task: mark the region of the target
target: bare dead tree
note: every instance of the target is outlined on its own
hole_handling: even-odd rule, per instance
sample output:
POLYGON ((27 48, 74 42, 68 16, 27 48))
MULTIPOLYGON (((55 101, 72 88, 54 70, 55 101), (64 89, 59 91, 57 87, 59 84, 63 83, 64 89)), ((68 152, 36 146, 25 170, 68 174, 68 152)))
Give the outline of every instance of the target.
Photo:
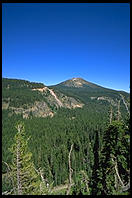
POLYGON ((113 155, 112 157, 112 161, 114 165, 115 171, 115 187, 117 188, 119 185, 121 189, 120 188, 120 192, 127 191, 130 187, 130 178, 127 185, 124 184, 119 174, 117 162, 115 157, 113 155), (119 180, 119 184, 118 182, 119 180))
POLYGON ((110 123, 111 125, 113 114, 112 105, 111 107, 110 110, 110 123))
MULTIPOLYGON (((17 191, 18 195, 22 195, 22 188, 21 175, 20 170, 21 166, 20 155, 20 141, 18 138, 17 142, 17 146, 16 150, 17 148, 16 153, 16 161, 17 175, 17 191)), ((24 125, 22 123, 18 123, 20 124, 16 125, 16 130, 17 128, 18 133, 20 133, 24 131, 24 125)))
POLYGON ((42 183, 40 183, 40 192, 42 192, 44 196, 45 195, 47 194, 44 194, 42 184, 43 182, 43 184, 48 190, 49 193, 51 190, 49 186, 48 185, 50 184, 48 184, 46 179, 45 179, 43 175, 43 171, 40 167, 38 170, 34 167, 34 168, 38 175, 40 175, 42 183))
POLYGON ((18 195, 22 195, 22 186, 21 182, 20 169, 20 143, 18 139, 17 148, 17 156, 16 160, 17 170, 17 185, 18 195))
POLYGON ((128 184, 124 186, 121 190, 121 192, 124 191, 122 192, 129 190, 130 188, 130 178, 128 184))
POLYGON ((71 166, 71 153, 73 149, 73 145, 72 143, 68 157, 69 169, 69 183, 66 195, 69 195, 72 184, 72 176, 73 170, 71 166))
POLYGON ((124 186, 124 185, 123 181, 122 181, 118 171, 118 168, 116 158, 113 156, 112 161, 114 164, 115 172, 120 183, 123 188, 124 186), (115 158, 115 160, 113 159, 115 158))
POLYGON ((117 117, 118 122, 119 121, 121 116, 120 107, 120 101, 119 99, 118 104, 117 117))
POLYGON ((121 93, 120 95, 121 97, 127 111, 130 116, 130 112, 128 108, 127 102, 125 102, 124 97, 121 93))

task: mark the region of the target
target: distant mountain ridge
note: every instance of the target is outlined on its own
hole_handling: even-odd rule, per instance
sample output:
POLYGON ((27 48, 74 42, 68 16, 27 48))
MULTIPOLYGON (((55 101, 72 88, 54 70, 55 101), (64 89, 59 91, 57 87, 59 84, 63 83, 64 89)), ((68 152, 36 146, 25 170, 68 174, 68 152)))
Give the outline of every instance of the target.
POLYGON ((21 84, 21 88, 36 88, 34 87, 41 88, 46 86, 49 87, 56 87, 60 86, 75 87, 83 87, 88 86, 92 88, 101 88, 114 91, 123 92, 130 94, 127 92, 122 90, 118 91, 120 90, 115 90, 110 88, 104 87, 88 81, 80 77, 74 77, 70 79, 69 79, 54 85, 47 85, 43 83, 33 82, 32 82, 28 80, 17 79, 9 78, 2 78, 2 84, 4 84, 4 87, 9 84, 13 89, 13 87, 18 88, 16 87, 20 88, 20 84, 21 84), (17 82, 16 84, 14 83, 17 82))
POLYGON ((29 81, 17 79, 12 79, 2 78, 2 110, 7 109, 17 114, 22 114, 24 118, 28 118, 32 116, 41 117, 46 117, 48 116, 53 117, 59 108, 66 108, 70 109, 79 108, 84 108, 89 105, 94 107, 97 106, 97 109, 103 109, 99 111, 101 112, 106 106, 108 109, 111 104, 116 109, 120 100, 121 109, 123 113, 128 113, 130 108, 130 94, 123 91, 118 91, 106 88, 87 81, 81 78, 73 78, 65 81, 53 86, 47 86, 42 83, 29 82, 29 81))
POLYGON ((74 78, 76 77, 72 78, 68 80, 62 82, 55 85, 52 85, 57 87, 61 86, 72 87, 76 87, 81 88, 79 87, 85 88, 87 87, 95 89, 98 88, 99 90, 99 88, 104 90, 115 91, 129 93, 122 90, 118 91, 120 90, 115 90, 111 88, 104 87, 100 85, 98 85, 94 83, 87 81, 84 79, 80 77, 78 77, 74 78))

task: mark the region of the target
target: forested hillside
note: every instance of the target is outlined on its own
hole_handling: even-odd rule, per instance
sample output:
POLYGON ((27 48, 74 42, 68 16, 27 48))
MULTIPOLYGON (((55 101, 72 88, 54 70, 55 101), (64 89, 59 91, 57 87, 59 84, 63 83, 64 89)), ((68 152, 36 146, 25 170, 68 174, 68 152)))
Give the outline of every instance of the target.
POLYGON ((25 194, 70 195, 106 195, 129 194, 130 186, 130 140, 129 111, 130 105, 129 94, 125 92, 120 92, 104 88, 81 79, 75 78, 69 81, 53 86, 48 87, 41 83, 32 83, 24 80, 2 79, 2 190, 3 194, 20 194, 27 195, 25 194))

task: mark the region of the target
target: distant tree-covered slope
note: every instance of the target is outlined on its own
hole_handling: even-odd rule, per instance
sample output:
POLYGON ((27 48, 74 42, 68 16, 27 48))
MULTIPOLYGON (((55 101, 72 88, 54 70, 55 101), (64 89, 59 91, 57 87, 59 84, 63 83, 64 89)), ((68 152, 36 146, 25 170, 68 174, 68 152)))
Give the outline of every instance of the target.
POLYGON ((43 88, 45 85, 42 83, 30 82, 26 80, 14 79, 2 78, 2 88, 5 89, 10 89, 8 88, 12 89, 16 89, 18 88, 21 89, 19 88, 23 89, 38 88, 43 88))
POLYGON ((52 117, 58 108, 64 107, 65 108, 74 108, 81 107, 84 105, 80 101, 76 99, 63 94, 59 91, 46 87, 44 84, 40 83, 36 83, 23 80, 11 79, 2 78, 2 109, 8 109, 12 110, 12 113, 21 114, 23 114, 23 117, 28 118, 30 117, 28 116, 43 117, 50 116, 52 117))
POLYGON ((89 98, 94 99, 90 97, 98 97, 103 96, 110 97, 114 99, 114 98, 121 99, 120 94, 122 94, 125 98, 127 101, 129 98, 130 94, 126 92, 122 91, 118 91, 106 88, 103 87, 90 82, 86 81, 81 78, 74 78, 69 80, 68 80, 54 86, 52 86, 52 87, 57 89, 63 92, 63 93, 77 97, 78 97, 86 103, 87 103, 89 98))
POLYGON ((122 113, 128 114, 130 109, 130 94, 126 92, 122 91, 118 91, 102 87, 90 82, 86 81, 81 78, 74 78, 69 80, 68 80, 54 86, 51 87, 55 89, 56 90, 58 90, 63 93, 70 97, 74 97, 78 99, 83 102, 83 103, 88 105, 93 104, 98 105, 96 106, 102 105, 102 109, 104 104, 108 106, 112 105, 114 109, 118 107, 119 102, 120 100, 120 106, 122 110, 122 113))
MULTIPOLYGON (((29 82, 30 81, 2 78, 2 109, 9 109, 13 112, 19 114, 23 114, 23 117, 28 118, 31 116, 36 116, 43 117, 50 116, 52 117, 58 108, 77 108, 77 107, 81 108, 85 105, 86 106, 96 106, 96 112, 100 109, 100 113, 102 113, 102 110, 106 108, 110 108, 111 105, 116 112, 120 102, 120 106, 121 112, 125 115, 129 113, 130 103, 129 94, 125 92, 121 91, 117 91, 110 89, 105 88, 84 80, 81 78, 75 78, 66 81, 54 86, 48 86, 48 87, 41 83, 29 82)), ((90 111, 90 107, 86 109, 90 111)))

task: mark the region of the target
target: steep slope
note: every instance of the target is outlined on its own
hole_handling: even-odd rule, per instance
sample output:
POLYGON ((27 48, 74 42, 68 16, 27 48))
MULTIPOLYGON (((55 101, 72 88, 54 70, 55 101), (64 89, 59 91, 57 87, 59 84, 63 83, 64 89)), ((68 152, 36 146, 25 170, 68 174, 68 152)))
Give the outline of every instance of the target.
POLYGON ((111 106, 117 107, 120 100, 120 104, 122 111, 122 112, 129 113, 130 109, 130 105, 129 100, 130 94, 127 93, 123 91, 117 91, 103 87, 87 81, 81 78, 73 78, 51 87, 71 97, 73 97, 80 100, 83 103, 87 105, 95 104, 100 105, 102 105, 102 109, 103 107, 103 105, 113 105, 111 106))
POLYGON ((59 91, 55 92, 53 88, 51 89, 45 86, 44 84, 40 83, 36 83, 23 80, 11 79, 2 78, 2 109, 7 109, 11 111, 10 114, 14 113, 18 114, 22 114, 23 118, 28 118, 33 116, 38 117, 45 117, 49 116, 53 117, 53 116, 58 108, 62 107, 71 109, 72 108, 81 107, 84 105, 80 101, 75 99, 76 98, 69 97, 59 92, 59 91))

